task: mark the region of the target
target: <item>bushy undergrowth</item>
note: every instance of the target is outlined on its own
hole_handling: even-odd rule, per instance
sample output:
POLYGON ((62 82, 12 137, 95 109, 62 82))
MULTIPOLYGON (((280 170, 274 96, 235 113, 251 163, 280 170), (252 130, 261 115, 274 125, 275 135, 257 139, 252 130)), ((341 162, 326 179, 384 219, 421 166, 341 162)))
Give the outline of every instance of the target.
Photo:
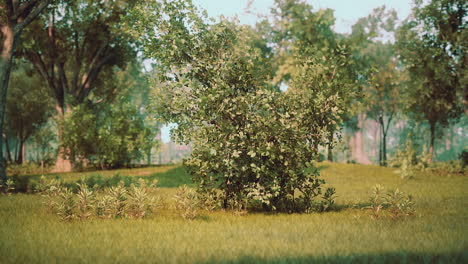
POLYGON ((430 154, 425 147, 422 152, 418 152, 412 140, 410 139, 406 141, 405 146, 397 151, 394 156, 389 162, 390 166, 397 168, 396 173, 398 173, 402 179, 413 179, 417 172, 423 171, 430 172, 441 175, 460 175, 467 174, 466 166, 463 159, 465 154, 460 154, 460 160, 449 161, 445 162, 430 162, 430 154))
POLYGON ((21 175, 42 174, 46 173, 50 171, 50 167, 49 166, 43 167, 33 162, 26 162, 22 164, 9 163, 6 168, 7 172, 7 175, 14 176, 21 175))
POLYGON ((153 212, 157 202, 156 199, 149 194, 150 190, 156 188, 156 182, 148 182, 140 178, 137 183, 132 183, 128 186, 122 181, 115 186, 104 187, 96 184, 91 188, 86 182, 89 179, 84 179, 76 183, 76 190, 67 187, 61 181, 54 179, 48 182, 43 176, 37 186, 37 191, 43 195, 46 199, 46 203, 49 210, 57 214, 63 220, 69 220, 78 219, 85 220, 94 216, 105 219, 116 218, 131 218, 138 219, 146 217, 153 212))

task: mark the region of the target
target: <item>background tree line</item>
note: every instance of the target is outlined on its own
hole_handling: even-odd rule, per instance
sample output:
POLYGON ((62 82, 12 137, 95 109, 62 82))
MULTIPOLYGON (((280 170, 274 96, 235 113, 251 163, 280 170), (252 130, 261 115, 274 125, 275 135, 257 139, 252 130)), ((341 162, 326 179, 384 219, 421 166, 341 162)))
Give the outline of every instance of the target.
MULTIPOLYGON (((218 125, 228 130, 227 123, 216 124, 218 119, 229 120, 230 116, 214 115, 219 109, 204 108, 198 117, 192 115, 199 105, 192 105, 197 98, 211 107, 217 106, 210 96, 234 98, 254 87, 288 94, 289 99, 262 96, 257 100, 291 101, 293 97, 313 99, 301 105, 311 113, 300 111, 309 122, 310 145, 314 158, 354 162, 376 162, 385 166, 389 156, 404 144, 410 132, 420 152, 426 146, 429 158, 456 158, 466 144, 467 98, 466 67, 466 21, 467 4, 460 0, 415 1, 410 17, 399 20, 395 12, 384 7, 375 9, 372 14, 357 21, 350 34, 341 34, 334 31, 335 18, 331 9, 318 10, 303 0, 276 0, 269 16, 253 26, 240 26, 236 21, 211 20, 196 9, 190 1, 94 1, 36 0, 23 1, 3 0, 0 5, 1 26, 0 103, 1 159, 10 163, 23 163, 26 152, 35 152, 35 161, 63 171, 91 166, 99 168, 127 166, 136 160, 148 159, 152 148, 159 144, 154 140, 161 122, 177 122, 179 127, 174 133, 175 138, 193 141, 186 132, 218 125), (173 95, 182 84, 212 90, 209 94, 178 91, 186 96, 182 102, 173 95), (224 52, 226 47, 237 47, 239 42, 248 50, 244 55, 224 52), (143 61, 150 58, 156 62, 146 71, 143 61), (181 115, 183 109, 190 110, 188 115, 181 115), (438 144, 443 135, 446 144, 438 144)), ((248 119, 233 121, 234 127, 244 126, 253 113, 273 113, 271 108, 249 112, 256 102, 244 102, 247 108, 236 109, 248 119)), ((0 173, 5 180, 6 162, 1 162, 0 173)), ((205 135, 222 133, 205 129, 205 135)), ((280 113, 285 106, 272 104, 280 113)), ((204 155, 204 149, 195 149, 195 154, 204 155)), ((288 130, 278 125, 271 131, 288 130)))

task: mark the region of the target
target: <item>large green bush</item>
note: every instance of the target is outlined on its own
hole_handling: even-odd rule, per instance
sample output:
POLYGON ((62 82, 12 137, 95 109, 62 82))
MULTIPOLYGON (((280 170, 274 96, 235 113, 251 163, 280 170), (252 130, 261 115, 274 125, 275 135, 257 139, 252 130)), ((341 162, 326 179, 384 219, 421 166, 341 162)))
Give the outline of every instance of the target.
POLYGON ((206 23, 188 2, 166 2, 156 7, 150 5, 135 10, 135 27, 141 35, 148 56, 156 58, 161 74, 154 86, 154 110, 163 122, 173 122, 178 124, 172 135, 177 142, 193 142, 193 151, 186 163, 194 179, 199 185, 202 192, 210 192, 213 188, 222 190, 223 207, 243 209, 251 202, 258 201, 266 210, 296 211, 310 211, 319 207, 315 198, 322 194, 323 179, 319 179, 319 173, 312 163, 318 150, 313 146, 322 145, 329 137, 329 126, 335 125, 338 113, 336 95, 323 94, 323 90, 301 89, 306 86, 314 85, 308 75, 314 74, 309 66, 299 63, 299 73, 294 83, 299 88, 283 93, 272 82, 273 69, 272 54, 267 41, 255 34, 252 28, 224 20, 206 23))

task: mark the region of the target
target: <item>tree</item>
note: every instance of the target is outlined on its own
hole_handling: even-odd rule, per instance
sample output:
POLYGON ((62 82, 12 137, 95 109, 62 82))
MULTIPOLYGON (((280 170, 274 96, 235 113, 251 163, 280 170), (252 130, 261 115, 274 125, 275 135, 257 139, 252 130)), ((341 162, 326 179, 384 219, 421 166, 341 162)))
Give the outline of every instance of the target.
POLYGON ((387 136, 390 125, 395 116, 397 111, 402 105, 401 87, 403 74, 393 45, 389 40, 385 43, 378 39, 383 36, 384 32, 388 34, 395 32, 395 23, 397 19, 395 10, 386 10, 385 6, 377 8, 369 15, 358 20, 353 26, 350 41, 353 45, 355 51, 356 62, 355 66, 359 68, 361 82, 364 95, 362 109, 368 116, 376 121, 380 127, 380 135, 379 164, 385 166, 387 162, 387 136))
POLYGON ((113 97, 96 103, 88 101, 74 107, 73 111, 66 115, 62 121, 63 133, 62 145, 68 150, 65 154, 74 164, 75 169, 86 165, 101 169, 128 166, 140 160, 145 156, 147 157, 153 148, 159 144, 155 139, 157 130, 156 123, 147 112, 149 100, 149 84, 140 61, 136 61, 127 66, 125 70, 116 70, 111 79, 106 80, 106 87, 116 91, 113 97))
POLYGON ((7 149, 7 155, 11 163, 13 160, 9 152, 9 146, 8 139, 16 139, 18 143, 17 150, 17 155, 14 159, 19 164, 23 163, 25 156, 24 150, 25 142, 42 126, 47 122, 50 116, 52 108, 52 102, 44 84, 38 75, 34 74, 33 69, 25 61, 16 64, 16 69, 12 72, 10 80, 10 90, 7 103, 6 110, 5 131, 4 136, 7 149))
POLYGON ((403 104, 403 99, 401 95, 401 89, 403 73, 398 68, 398 61, 394 53, 393 45, 387 43, 375 42, 367 48, 369 63, 374 67, 369 76, 368 85, 365 89, 365 95, 368 115, 378 123, 380 127, 381 141, 379 155, 379 163, 383 166, 387 166, 387 137, 389 128, 392 121, 403 104))
POLYGON ((190 159, 186 162, 194 179, 203 191, 219 189, 225 207, 245 208, 247 200, 258 200, 266 209, 290 211, 311 211, 314 205, 313 199, 321 194, 322 179, 318 179, 318 172, 311 163, 315 153, 310 143, 323 139, 326 133, 322 127, 333 115, 334 99, 307 91, 300 93, 281 93, 271 82, 270 67, 267 62, 271 59, 265 53, 268 49, 260 45, 251 28, 224 20, 206 23, 189 2, 164 1, 161 6, 147 5, 133 11, 135 31, 143 34, 147 55, 156 59, 164 70, 161 76, 166 82, 156 87, 154 108, 163 122, 175 122, 178 126, 173 132, 174 139, 179 142, 193 142, 193 150, 190 159), (303 194, 295 195, 297 189, 303 194))
POLYGON ((466 45, 467 37, 466 30, 467 10, 468 10, 466 1, 460 0, 432 0, 426 5, 421 1, 417 1, 412 13, 404 22, 397 31, 397 49, 406 69, 409 73, 411 82, 407 89, 408 99, 408 109, 417 120, 425 121, 429 124, 430 134, 429 153, 430 151, 432 161, 437 129, 448 126, 450 120, 460 117, 462 110, 462 103, 463 99, 466 107, 466 65, 468 64, 466 54, 466 45))
MULTIPOLYGON (((26 40, 21 47, 21 54, 33 64, 36 70, 44 79, 54 97, 58 120, 63 119, 67 111, 71 112, 73 107, 82 104, 87 100, 96 101, 103 100, 115 93, 106 83, 106 79, 111 79, 114 72, 113 67, 123 68, 136 57, 136 43, 122 29, 122 18, 135 1, 124 1, 120 0, 104 1, 80 0, 78 1, 60 1, 56 4, 50 6, 47 10, 25 33, 26 40)), ((57 164, 60 168, 61 163, 66 171, 71 167, 69 161, 61 159, 66 150, 60 149, 60 155, 57 164)), ((58 133, 60 141, 62 128, 60 125, 58 133)))
MULTIPOLYGON (((0 134, 3 134, 4 123, 8 86, 12 64, 17 44, 23 31, 32 21, 36 19, 41 12, 48 6, 51 0, 36 0, 22 1, 4 0, 0 2, 0 61, 0 134)), ((3 151, 0 151, 0 180, 5 183, 7 179, 6 176, 6 167, 5 160, 3 156, 3 151)), ((0 140, 0 150, 3 150, 2 140, 0 140)))
MULTIPOLYGON (((310 83, 296 87, 326 94, 331 97, 338 95, 339 118, 333 125, 328 126, 330 136, 325 144, 328 150, 328 160, 333 161, 332 149, 335 142, 336 133, 344 122, 350 118, 350 106, 358 94, 356 80, 358 75, 353 66, 353 59, 348 39, 334 32, 332 28, 335 18, 331 9, 321 9, 314 12, 312 6, 303 1, 295 0, 277 0, 273 10, 275 39, 277 47, 276 52, 279 68, 276 81, 288 85, 306 62, 308 69, 308 76, 310 83)), ((318 151, 318 144, 314 146, 318 151)))

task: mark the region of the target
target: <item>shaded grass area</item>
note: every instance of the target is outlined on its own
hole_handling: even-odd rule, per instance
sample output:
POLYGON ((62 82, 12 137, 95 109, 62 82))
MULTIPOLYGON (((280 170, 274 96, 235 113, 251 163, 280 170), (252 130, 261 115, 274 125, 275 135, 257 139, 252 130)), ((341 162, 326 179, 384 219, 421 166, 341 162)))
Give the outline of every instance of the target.
MULTIPOLYGON (((0 263, 164 263, 309 263, 313 262, 350 263, 389 263, 402 262, 425 263, 439 262, 444 263, 468 263, 468 210, 468 177, 444 177, 422 174, 409 181, 401 180, 391 169, 374 166, 339 164, 323 164, 322 174, 332 186, 336 187, 338 196, 337 204, 344 209, 335 212, 308 214, 274 214, 252 213, 240 217, 232 212, 203 212, 201 217, 193 221, 184 221, 171 206, 174 188, 161 188, 157 191, 167 203, 151 217, 143 220, 122 219, 63 222, 56 216, 46 211, 39 195, 19 194, 0 197, 0 263), (393 220, 386 218, 375 220, 371 219, 367 210, 353 208, 352 204, 365 204, 370 194, 370 189, 376 182, 392 189, 396 187, 415 196, 416 204, 416 215, 407 219, 393 220)), ((174 186, 190 182, 189 177, 180 166, 146 177, 159 177, 161 185, 174 186)))
MULTIPOLYGON (((164 166, 160 166, 130 169, 123 169, 99 171, 62 173, 53 173, 45 174, 44 176, 49 179, 61 179, 66 183, 72 183, 78 181, 84 177, 89 178, 94 178, 97 182, 107 181, 109 185, 114 185, 120 181, 129 182, 137 181, 138 178, 154 179, 158 179, 158 186, 163 187, 176 187, 183 184, 192 186, 193 184, 189 176, 182 165, 166 165, 164 166)), ((15 182, 16 187, 14 188, 19 192, 30 192, 34 190, 34 186, 39 180, 42 175, 21 175, 12 177, 15 182)))

